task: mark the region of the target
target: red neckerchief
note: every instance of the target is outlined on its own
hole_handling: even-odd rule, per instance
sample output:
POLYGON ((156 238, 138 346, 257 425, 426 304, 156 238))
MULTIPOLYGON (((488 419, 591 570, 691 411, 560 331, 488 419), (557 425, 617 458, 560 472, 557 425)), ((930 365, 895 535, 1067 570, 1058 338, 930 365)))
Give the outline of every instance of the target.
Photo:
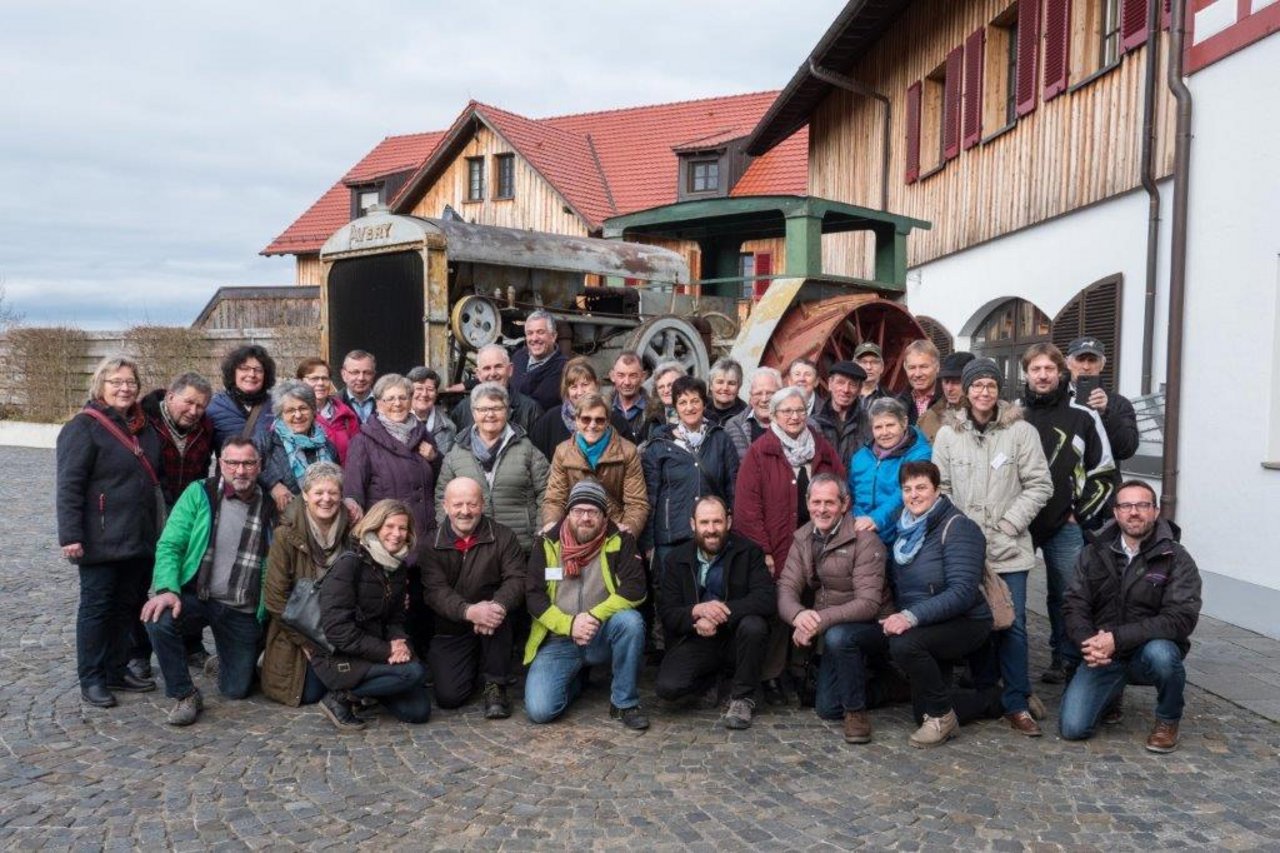
POLYGON ((457 550, 464 554, 477 544, 478 537, 474 534, 468 536, 455 538, 454 546, 457 550))

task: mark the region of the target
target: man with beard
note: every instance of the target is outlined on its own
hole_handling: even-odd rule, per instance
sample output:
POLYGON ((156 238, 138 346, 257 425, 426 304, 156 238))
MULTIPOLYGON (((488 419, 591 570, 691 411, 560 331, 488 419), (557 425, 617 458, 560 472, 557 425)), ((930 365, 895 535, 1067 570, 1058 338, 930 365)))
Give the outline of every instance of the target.
POLYGON ((592 478, 584 478, 571 488, 565 518, 532 547, 526 586, 526 602, 533 621, 523 661, 529 666, 525 689, 526 714, 532 723, 548 723, 560 717, 582 690, 582 668, 612 662, 610 715, 632 731, 645 731, 650 723, 639 703, 638 679, 644 651, 645 624, 636 608, 645 599, 646 579, 635 538, 607 518, 608 498, 604 486, 592 478))
POLYGON ((731 531, 731 516, 724 502, 716 496, 704 496, 695 503, 691 521, 694 539, 679 546, 668 556, 663 575, 658 608, 665 632, 666 652, 658 671, 655 688, 659 697, 669 701, 698 695, 717 684, 721 670, 732 670, 730 700, 722 721, 725 728, 738 730, 750 727, 769 637, 769 621, 776 612, 775 586, 761 549, 749 540, 731 531))
POLYGON ((1155 491, 1143 481, 1129 480, 1119 488, 1113 510, 1114 522, 1104 527, 1081 554, 1077 575, 1066 595, 1064 614, 1069 639, 1079 647, 1084 662, 1064 691, 1060 713, 1060 734, 1067 741, 1091 737, 1105 708, 1118 697, 1127 683, 1156 686, 1155 723, 1145 745, 1148 752, 1171 753, 1178 746, 1178 729, 1184 706, 1185 673, 1184 662, 1201 607, 1201 580, 1195 561, 1177 541, 1179 531, 1172 523, 1161 519, 1155 491))

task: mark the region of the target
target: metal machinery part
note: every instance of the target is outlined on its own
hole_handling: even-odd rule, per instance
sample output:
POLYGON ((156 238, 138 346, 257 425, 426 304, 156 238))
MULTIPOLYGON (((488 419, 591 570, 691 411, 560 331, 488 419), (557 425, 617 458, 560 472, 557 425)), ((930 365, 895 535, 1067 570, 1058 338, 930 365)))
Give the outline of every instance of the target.
POLYGON ((467 348, 475 350, 498 341, 502 331, 502 317, 498 306, 489 298, 477 295, 469 295, 458 301, 451 312, 450 325, 454 338, 467 348))
POLYGON ((639 354, 646 370, 651 372, 658 364, 668 361, 676 361, 684 365, 686 372, 704 378, 708 375, 710 366, 705 335, 688 319, 671 315, 663 315, 649 319, 637 327, 627 338, 625 349, 633 350, 639 354))

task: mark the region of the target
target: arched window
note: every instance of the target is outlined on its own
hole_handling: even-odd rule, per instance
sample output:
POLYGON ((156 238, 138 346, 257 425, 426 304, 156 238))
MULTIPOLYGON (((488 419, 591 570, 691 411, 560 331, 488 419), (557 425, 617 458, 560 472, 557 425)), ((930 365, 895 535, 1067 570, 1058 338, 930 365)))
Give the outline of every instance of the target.
POLYGON ((1118 274, 1101 280, 1085 288, 1064 307, 1053 321, 1052 340, 1065 354, 1071 341, 1082 336, 1094 337, 1103 343, 1106 354, 1106 362, 1101 376, 1104 389, 1116 390, 1119 358, 1122 276, 1118 274))
POLYGON ((925 332, 928 338, 938 349, 940 357, 944 358, 954 351, 954 341, 952 336, 942 324, 930 317, 924 316, 916 316, 917 322, 925 332))
POLYGON ((1002 399, 1015 399, 1020 395, 1024 379, 1020 361, 1023 352, 1032 344, 1051 340, 1051 324, 1047 316, 1032 303, 1016 297, 997 306, 979 323, 971 338, 971 350, 975 356, 993 358, 1001 367, 1005 377, 1002 386, 1002 399))

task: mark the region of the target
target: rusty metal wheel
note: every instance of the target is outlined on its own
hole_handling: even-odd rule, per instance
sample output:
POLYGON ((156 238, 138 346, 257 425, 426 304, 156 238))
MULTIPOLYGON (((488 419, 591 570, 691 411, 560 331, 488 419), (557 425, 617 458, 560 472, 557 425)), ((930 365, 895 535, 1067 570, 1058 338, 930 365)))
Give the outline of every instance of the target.
POLYGON ((639 354, 647 371, 651 372, 658 364, 668 361, 680 362, 689 374, 705 378, 709 371, 708 353, 702 335, 696 327, 686 319, 672 315, 662 315, 648 320, 635 329, 628 337, 625 348, 633 350, 639 354))

